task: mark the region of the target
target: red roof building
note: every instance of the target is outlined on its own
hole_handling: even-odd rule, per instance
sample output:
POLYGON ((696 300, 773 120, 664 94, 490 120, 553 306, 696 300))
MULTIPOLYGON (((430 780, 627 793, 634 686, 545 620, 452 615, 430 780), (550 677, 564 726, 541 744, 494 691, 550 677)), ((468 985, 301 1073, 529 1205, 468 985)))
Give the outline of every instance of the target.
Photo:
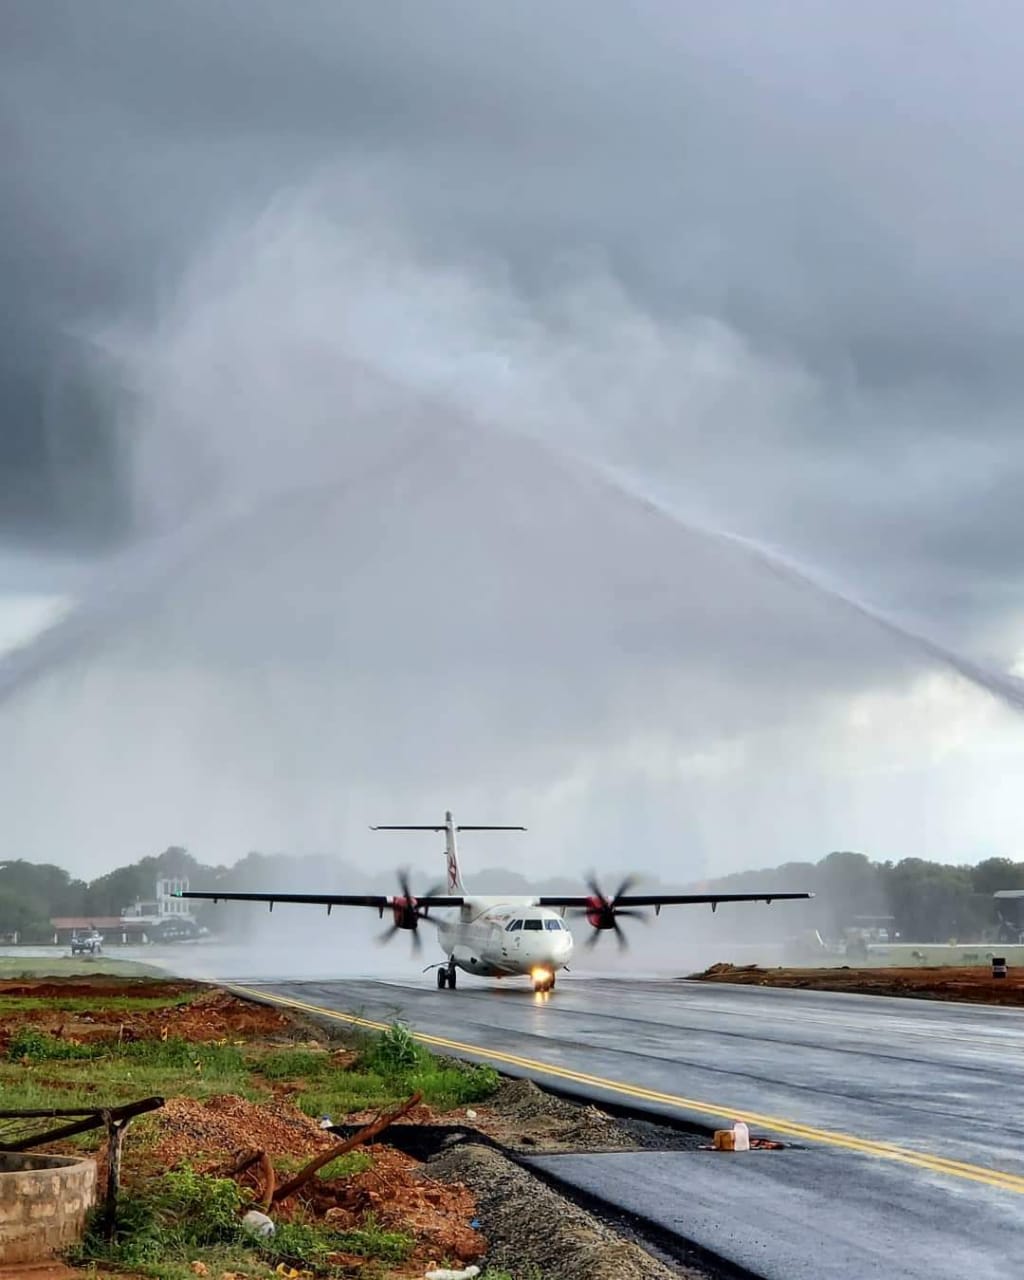
POLYGON ((89 933, 94 929, 102 935, 105 942, 122 943, 144 940, 146 929, 146 923, 142 921, 133 921, 119 917, 85 916, 77 917, 51 918, 50 923, 54 932, 53 943, 57 945, 68 943, 76 933, 89 933))

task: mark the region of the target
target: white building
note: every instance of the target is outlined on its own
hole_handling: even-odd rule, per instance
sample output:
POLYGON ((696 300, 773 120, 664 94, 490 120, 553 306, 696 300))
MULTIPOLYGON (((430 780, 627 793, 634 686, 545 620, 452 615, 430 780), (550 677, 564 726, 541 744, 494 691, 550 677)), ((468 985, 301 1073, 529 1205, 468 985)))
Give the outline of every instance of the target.
POLYGON ((180 877, 167 877, 156 880, 153 900, 139 901, 122 911, 122 919, 146 926, 146 934, 151 941, 163 938, 197 936, 200 931, 198 923, 190 908, 189 903, 176 895, 189 889, 189 879, 180 877))

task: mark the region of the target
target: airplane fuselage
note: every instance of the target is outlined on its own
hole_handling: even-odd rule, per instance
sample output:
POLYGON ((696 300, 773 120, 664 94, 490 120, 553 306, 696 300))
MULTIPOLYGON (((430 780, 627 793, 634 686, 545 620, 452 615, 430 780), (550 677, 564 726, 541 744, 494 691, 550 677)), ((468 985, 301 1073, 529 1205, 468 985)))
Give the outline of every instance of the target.
POLYGON ((496 899, 471 898, 459 909, 436 914, 438 943, 451 965, 478 976, 488 977, 529 976, 537 990, 551 989, 556 973, 567 965, 573 950, 573 937, 558 911, 537 907, 532 897, 496 899))

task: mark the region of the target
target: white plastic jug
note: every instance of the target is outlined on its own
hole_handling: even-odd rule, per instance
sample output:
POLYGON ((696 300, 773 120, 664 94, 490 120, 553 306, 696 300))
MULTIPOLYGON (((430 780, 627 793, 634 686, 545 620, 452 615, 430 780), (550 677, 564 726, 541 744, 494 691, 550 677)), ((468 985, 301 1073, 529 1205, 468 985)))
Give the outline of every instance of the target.
POLYGON ((734 1151, 745 1151, 750 1150, 750 1143, 748 1126, 745 1122, 737 1121, 733 1125, 734 1151))

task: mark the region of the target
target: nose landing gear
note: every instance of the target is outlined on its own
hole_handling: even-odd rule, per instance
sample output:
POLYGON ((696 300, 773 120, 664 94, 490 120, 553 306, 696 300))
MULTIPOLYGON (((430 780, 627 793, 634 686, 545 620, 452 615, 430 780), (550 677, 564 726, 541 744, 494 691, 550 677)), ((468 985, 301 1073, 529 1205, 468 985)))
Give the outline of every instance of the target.
POLYGON ((553 972, 549 970, 535 970, 531 975, 534 992, 539 994, 548 992, 552 990, 555 984, 555 976, 553 972))
POLYGON ((450 960, 447 966, 439 966, 437 970, 437 985, 439 989, 443 989, 447 986, 451 989, 456 989, 457 981, 456 975, 457 973, 456 966, 450 960))

